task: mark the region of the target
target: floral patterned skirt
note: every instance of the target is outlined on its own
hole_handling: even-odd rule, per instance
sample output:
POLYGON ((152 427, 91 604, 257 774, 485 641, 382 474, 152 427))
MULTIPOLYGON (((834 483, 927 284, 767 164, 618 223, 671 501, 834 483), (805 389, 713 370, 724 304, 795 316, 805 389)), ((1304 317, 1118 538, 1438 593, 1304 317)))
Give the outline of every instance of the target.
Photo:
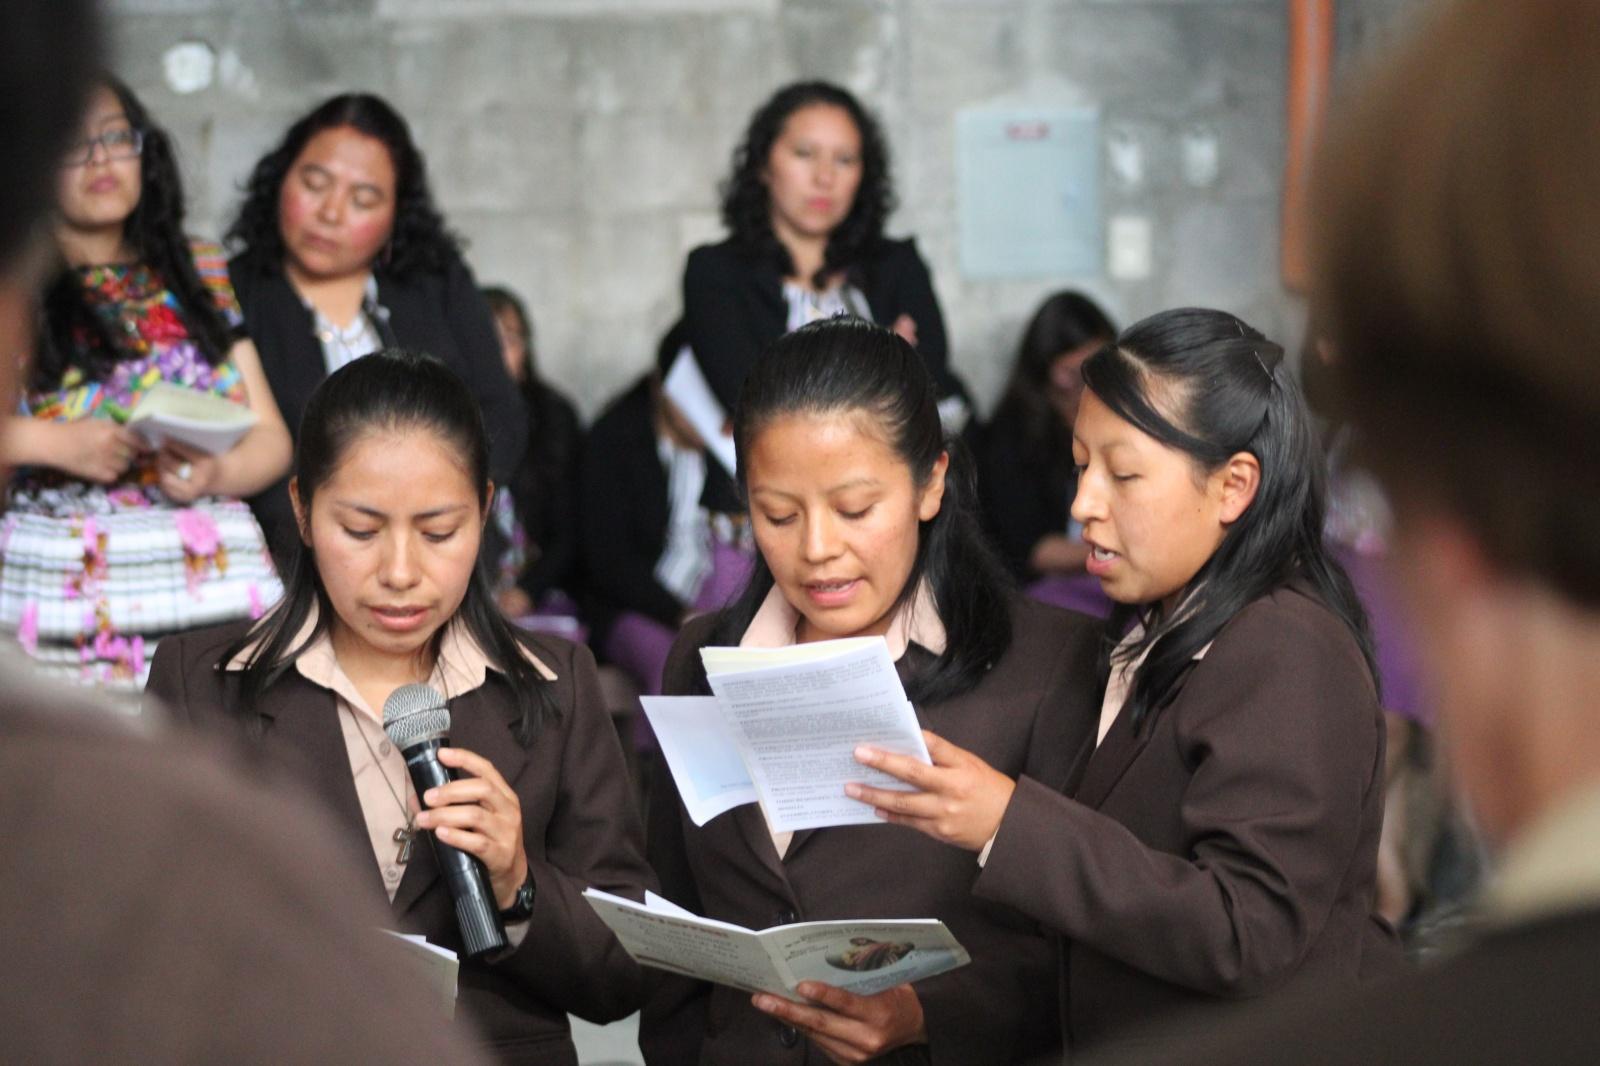
POLYGON ((66 486, 15 492, 0 529, 0 629, 14 633, 25 652, 49 675, 116 688, 142 688, 157 641, 167 634, 238 619, 260 617, 283 592, 259 527, 247 506, 236 498, 206 497, 180 508, 154 490, 129 486, 107 487, 73 483, 66 486))

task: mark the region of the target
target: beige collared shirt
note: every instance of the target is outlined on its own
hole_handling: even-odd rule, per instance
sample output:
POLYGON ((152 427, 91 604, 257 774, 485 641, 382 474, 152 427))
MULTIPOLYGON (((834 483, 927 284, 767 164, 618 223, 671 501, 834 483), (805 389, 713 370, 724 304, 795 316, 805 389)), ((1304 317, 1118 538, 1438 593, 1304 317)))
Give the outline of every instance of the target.
MULTIPOLYGON (((358 798, 377 864, 392 903, 405 871, 399 859, 402 845, 395 837, 409 824, 410 814, 419 807, 402 757, 383 731, 381 709, 371 708, 338 662, 330 635, 325 632, 296 659, 295 667, 304 678, 334 694, 340 724, 358 798)), ((444 632, 437 660, 426 684, 452 699, 482 686, 493 663, 463 624, 452 622, 444 632)), ((309 638, 318 618, 315 608, 290 646, 298 647, 309 638)), ((538 658, 524 648, 525 657, 546 680, 556 680, 556 675, 538 658)), ((240 670, 257 646, 251 644, 226 664, 225 669, 240 670)))
MULTIPOLYGON (((1135 659, 1120 666, 1113 665, 1104 696, 1097 729, 1096 748, 1102 743, 1125 703, 1130 691, 1133 679, 1151 650, 1147 648, 1135 659)), ((1144 636, 1143 625, 1136 624, 1119 643, 1111 658, 1114 664, 1122 652, 1144 636)), ((1214 642, 1209 642, 1193 655, 1192 660, 1198 662, 1204 658, 1214 642)))
POLYGON ((1495 924, 1509 924, 1600 905, 1600 785, 1595 785, 1539 818, 1507 848, 1498 874, 1491 881, 1485 896, 1485 914, 1495 924))
MULTIPOLYGON (((923 581, 910 599, 896 608, 885 638, 891 658, 898 663, 911 644, 915 643, 935 655, 943 654, 947 646, 947 633, 938 615, 931 588, 923 581)), ((787 600, 775 584, 740 640, 739 647, 764 648, 788 647, 796 643, 798 625, 802 616, 787 600)), ((780 860, 785 856, 793 836, 793 832, 770 832, 780 860)))

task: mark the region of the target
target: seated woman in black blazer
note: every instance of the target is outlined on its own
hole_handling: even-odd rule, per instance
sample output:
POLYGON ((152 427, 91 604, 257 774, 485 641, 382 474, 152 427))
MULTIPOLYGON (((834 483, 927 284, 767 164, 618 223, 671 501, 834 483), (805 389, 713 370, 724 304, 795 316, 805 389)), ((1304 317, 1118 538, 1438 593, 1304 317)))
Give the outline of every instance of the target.
POLYGON ((984 430, 978 452, 978 484, 985 522, 1005 561, 1036 599, 1104 617, 1110 608, 1096 580, 1084 571, 1089 550, 1068 511, 1076 490, 1077 475, 1072 454, 1072 431, 1082 390, 1082 365, 1099 347, 1113 340, 1117 332, 1103 310, 1090 298, 1072 290, 1053 293, 1037 309, 1023 333, 1004 397, 984 430))
POLYGON ((636 1010, 643 989, 639 970, 580 896, 589 885, 638 896, 652 884, 618 742, 600 697, 593 658, 581 644, 513 630, 500 612, 476 563, 491 492, 482 422, 473 396, 449 369, 427 357, 386 351, 351 363, 330 375, 308 404, 290 487, 303 543, 289 570, 286 596, 266 618, 167 638, 157 651, 146 693, 192 725, 230 728, 252 745, 265 765, 325 802, 346 831, 350 861, 377 898, 389 901, 397 928, 459 952, 463 944, 452 900, 425 832, 482 859, 514 949, 461 963, 458 1006, 501 1061, 564 1065, 575 1061, 567 1013, 604 1023, 636 1010), (451 744, 438 757, 461 778, 417 797, 402 759, 380 726, 384 703, 399 686, 424 681, 449 699, 451 744))
MULTIPOLYGON (((851 636, 883 635, 920 720, 1009 771, 1063 784, 1071 758, 1092 736, 1099 627, 1089 619, 1017 597, 984 542, 972 511, 972 484, 959 446, 947 448, 930 375, 908 343, 888 330, 857 320, 826 320, 778 340, 748 376, 734 421, 738 460, 759 551, 754 576, 734 605, 686 625, 666 669, 668 694, 708 691, 697 649, 709 645, 777 646, 851 636)), ((865 998, 816 982, 800 985, 805 1006, 671 977, 651 996, 641 1023, 641 1045, 651 1063, 739 1064, 807 1060, 802 1032, 820 1054, 845 1061, 890 1055, 893 1061, 984 1065, 1036 1061, 1059 1041, 1052 1009, 1054 950, 1032 919, 973 898, 971 859, 900 826, 851 826, 775 835, 755 804, 741 807, 695 827, 666 773, 661 773, 650 806, 649 854, 669 898, 699 913, 753 927, 815 919, 930 917, 942 919, 972 954, 969 967, 865 998)))
MULTIPOLYGON (((847 312, 892 328, 912 344, 934 375, 954 430, 967 420, 963 389, 948 372, 945 326, 929 273, 912 240, 887 239, 883 229, 894 204, 887 145, 877 121, 849 91, 823 81, 795 83, 780 89, 755 112, 733 156, 731 170, 722 187, 721 215, 730 235, 719 243, 697 247, 688 256, 683 279, 683 320, 688 342, 713 392, 731 417, 743 380, 762 352, 780 335, 817 318, 847 312)), ((740 509, 728 478, 716 468, 706 498, 714 510, 740 509)))
POLYGON ((864 748, 857 757, 925 791, 907 794, 849 786, 892 821, 979 854, 978 897, 1016 907, 1063 934, 1063 1022, 1071 1051, 1132 1038, 1144 1024, 1186 1008, 1321 982, 1346 985, 1391 967, 1398 954, 1391 934, 1372 917, 1383 802, 1384 737, 1366 623, 1348 579, 1324 547, 1321 460, 1309 414, 1277 346, 1230 314, 1187 308, 1156 315, 1129 328, 1087 362, 1073 445, 1080 476, 1072 512, 1092 550, 1087 565, 1119 607, 1112 630, 1128 633, 1112 654, 1096 739, 1081 753, 1065 791, 993 766, 961 744, 929 736, 933 768, 864 748))
POLYGON ((660 340, 655 368, 609 404, 593 424, 585 443, 581 477, 582 554, 588 579, 584 598, 585 616, 591 626, 590 641, 604 659, 626 671, 645 694, 660 693, 663 667, 683 619, 693 610, 722 606, 701 599, 712 594, 716 551, 708 518, 700 503, 708 465, 714 463, 694 429, 662 391, 662 377, 684 343, 681 325, 676 325, 660 340))
POLYGON ((532 325, 524 302, 508 288, 490 286, 481 291, 494 316, 506 371, 519 390, 528 415, 528 447, 511 480, 501 484, 510 491, 497 494, 492 527, 499 535, 494 550, 497 601, 508 616, 519 620, 538 612, 548 620, 573 614, 579 554, 578 483, 583 434, 581 421, 572 402, 540 375, 532 325))
MULTIPOLYGON (((279 144, 256 163, 246 187, 246 197, 226 237, 237 253, 228 263, 232 281, 267 378, 291 432, 297 432, 310 395, 323 378, 346 362, 386 347, 401 346, 433 354, 463 378, 482 409, 490 452, 490 478, 509 485, 527 444, 526 411, 503 365, 495 323, 431 197, 423 158, 403 117, 379 96, 356 93, 332 97, 293 124, 279 144)), ((294 547, 296 527, 282 480, 250 500, 281 567, 294 547)))

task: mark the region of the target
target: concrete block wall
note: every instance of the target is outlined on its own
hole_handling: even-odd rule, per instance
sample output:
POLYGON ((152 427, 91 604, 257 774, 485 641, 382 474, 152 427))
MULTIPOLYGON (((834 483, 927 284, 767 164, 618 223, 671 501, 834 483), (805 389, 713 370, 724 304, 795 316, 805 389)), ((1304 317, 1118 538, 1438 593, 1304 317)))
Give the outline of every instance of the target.
MULTIPOLYGON (((214 235, 226 226, 249 168, 292 119, 326 96, 349 88, 382 92, 412 121, 448 219, 470 242, 469 259, 480 281, 509 284, 530 302, 544 373, 574 396, 587 416, 650 363, 656 338, 678 313, 681 260, 690 247, 720 234, 715 189, 750 111, 776 86, 804 75, 835 79, 859 94, 887 126, 901 206, 890 232, 917 235, 945 310, 955 362, 987 410, 1001 387, 1020 327, 1043 294, 1070 285, 1096 294, 1123 322, 1178 303, 1221 305, 1289 342, 1298 337, 1300 312, 1278 281, 1278 212, 1283 161, 1287 15, 1284 0, 112 0, 118 69, 177 138, 190 184, 192 231, 214 235), (1138 141, 1146 159, 1146 180, 1133 192, 1104 183, 1104 211, 1145 215, 1153 224, 1153 271, 1144 281, 1112 282, 1103 274, 999 282, 966 280, 959 270, 953 122, 962 107, 998 102, 1094 104, 1101 109, 1102 129, 1138 141), (204 41, 216 57, 215 77, 203 90, 179 94, 165 80, 162 58, 174 44, 204 41), (1216 133, 1221 169, 1212 186, 1192 189, 1178 175, 1178 138, 1196 127, 1216 133)), ((1419 0, 1352 0, 1339 16, 1346 44, 1376 40, 1419 0)))

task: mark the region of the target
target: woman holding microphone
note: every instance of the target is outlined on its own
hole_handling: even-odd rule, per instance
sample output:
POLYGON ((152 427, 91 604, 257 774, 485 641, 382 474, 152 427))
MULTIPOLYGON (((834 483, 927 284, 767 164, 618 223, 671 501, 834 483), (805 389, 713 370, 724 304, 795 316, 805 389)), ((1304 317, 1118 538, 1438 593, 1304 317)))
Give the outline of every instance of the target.
POLYGON ((477 563, 492 494, 483 424, 472 394, 449 369, 425 356, 383 351, 335 371, 310 397, 289 488, 301 537, 279 606, 258 623, 216 627, 162 642, 146 694, 188 722, 241 733, 266 764, 322 799, 347 831, 350 860, 389 905, 397 928, 459 953, 464 945, 450 893, 423 831, 481 860, 512 947, 507 951, 461 961, 458 1005, 501 1061, 568 1066, 576 1061, 566 1014, 606 1023, 636 1010, 643 990, 639 970, 580 896, 590 886, 637 897, 654 882, 643 862, 639 825, 615 733, 601 701, 594 661, 583 645, 514 629, 501 614, 477 563), (424 682, 448 699, 451 743, 437 757, 460 778, 416 797, 400 752, 382 729, 382 709, 398 687, 424 682))

